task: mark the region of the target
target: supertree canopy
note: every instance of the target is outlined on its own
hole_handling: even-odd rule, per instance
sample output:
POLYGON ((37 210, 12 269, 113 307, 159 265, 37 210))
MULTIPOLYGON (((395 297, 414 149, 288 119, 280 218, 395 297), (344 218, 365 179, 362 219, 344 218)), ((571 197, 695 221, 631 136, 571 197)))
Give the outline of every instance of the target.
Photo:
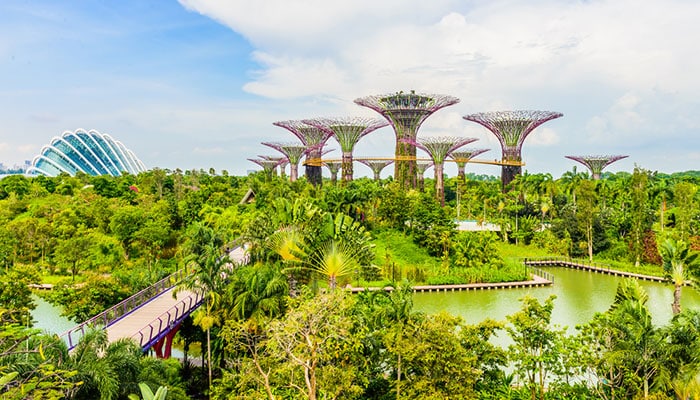
POLYGON ((286 157, 290 165, 290 181, 295 182, 298 176, 298 165, 301 158, 307 151, 308 147, 302 144, 290 143, 275 143, 263 142, 262 144, 277 150, 286 157))
POLYGON ((394 162, 391 160, 382 160, 362 159, 358 159, 359 162, 371 168, 373 172, 374 176, 374 180, 376 181, 380 180, 380 175, 382 170, 387 166, 394 162))
POLYGON ((478 140, 477 138, 463 138, 446 136, 444 137, 432 137, 412 139, 408 138, 401 139, 428 153, 432 159, 434 164, 436 191, 437 199, 443 207, 445 203, 444 196, 444 183, 443 178, 444 164, 446 157, 450 156, 452 152, 465 145, 478 140))
POLYGON ((629 156, 625 155, 598 155, 596 156, 564 156, 567 158, 578 162, 584 165, 591 171, 592 177, 595 180, 600 179, 601 174, 603 169, 614 162, 625 158, 629 156))
POLYGON ((458 103, 458 98, 446 95, 416 93, 414 90, 407 93, 402 91, 395 93, 370 96, 356 99, 355 103, 362 106, 367 107, 379 113, 386 118, 393 127, 396 137, 395 166, 394 179, 404 188, 415 188, 417 176, 416 163, 416 147, 407 142, 402 141, 402 139, 415 139, 419 128, 424 121, 437 110, 458 103))
POLYGON ((523 143, 527 136, 536 128, 545 122, 563 116, 562 113, 548 111, 528 110, 516 110, 514 111, 503 111, 479 113, 463 116, 465 120, 475 122, 485 127, 497 137, 502 147, 503 164, 502 171, 502 183, 504 188, 513 180, 515 176, 521 174, 521 163, 522 159, 521 152, 523 143))
POLYGON ((300 120, 276 121, 272 124, 286 129, 296 136, 302 143, 308 147, 308 151, 305 166, 305 174, 308 181, 314 185, 321 185, 322 181, 322 175, 321 150, 331 135, 331 134, 323 130, 305 123, 300 120))
POLYGON ((333 135, 340 145, 342 154, 342 168, 343 182, 347 182, 353 180, 353 151, 356 144, 360 139, 375 130, 388 125, 388 123, 380 120, 362 117, 341 117, 337 118, 321 118, 305 120, 303 122, 323 130, 333 135))
POLYGON ((450 156, 455 162, 458 168, 458 175, 461 180, 464 181, 466 176, 465 171, 466 164, 473 158, 481 154, 490 150, 491 149, 464 149, 466 150, 456 151, 452 152, 450 156))

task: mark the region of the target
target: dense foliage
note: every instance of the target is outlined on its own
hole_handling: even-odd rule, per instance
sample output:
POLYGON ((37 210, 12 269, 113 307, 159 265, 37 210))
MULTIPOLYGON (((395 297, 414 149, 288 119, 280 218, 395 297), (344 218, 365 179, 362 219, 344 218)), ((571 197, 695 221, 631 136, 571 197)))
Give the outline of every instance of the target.
POLYGON ((318 187, 261 173, 243 177, 200 171, 150 171, 137 176, 29 178, 17 175, 0 179, 0 384, 5 398, 89 398, 120 399, 138 393, 159 392, 169 398, 197 397, 208 392, 212 398, 348 398, 615 398, 697 396, 700 361, 700 318, 695 310, 682 310, 674 297, 674 320, 666 327, 651 326, 644 293, 632 283, 623 284, 612 307, 570 336, 549 322, 555 300, 522 299, 522 310, 503 321, 486 321, 472 327, 449 315, 420 315, 413 311, 409 285, 395 282, 439 284, 513 281, 528 279, 522 264, 501 254, 498 243, 513 243, 530 252, 607 261, 629 269, 669 276, 679 297, 682 283, 699 277, 695 253, 700 245, 696 174, 663 175, 637 168, 631 173, 606 174, 596 182, 574 169, 556 180, 547 174, 522 175, 503 192, 497 179, 471 175, 465 183, 453 177, 445 181, 446 207, 439 206, 428 180, 425 191, 403 190, 394 182, 359 179, 342 186, 328 184, 318 187), (195 272, 182 286, 207 293, 206 302, 179 335, 187 350, 192 343, 201 343, 203 368, 145 358, 129 342, 108 344, 97 332, 81 345, 79 360, 55 339, 26 329, 33 303, 28 283, 55 284, 48 297, 75 321, 82 321, 186 264, 195 272), (222 274, 221 252, 245 242, 251 262, 222 274), (499 232, 458 232, 455 217, 500 225, 499 232), (394 292, 367 292, 351 297, 339 287, 394 284, 394 292), (514 343, 507 350, 491 345, 490 336, 507 333, 514 343))

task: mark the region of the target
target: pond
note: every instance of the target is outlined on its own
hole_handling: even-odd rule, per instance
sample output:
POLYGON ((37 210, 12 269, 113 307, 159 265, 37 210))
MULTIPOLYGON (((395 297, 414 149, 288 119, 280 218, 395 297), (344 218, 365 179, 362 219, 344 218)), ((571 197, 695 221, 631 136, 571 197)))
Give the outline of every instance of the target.
MULTIPOLYGON (((618 283, 624 278, 592 272, 559 267, 541 268, 554 275, 554 282, 552 286, 544 287, 475 291, 451 292, 426 292, 414 294, 414 306, 416 310, 428 313, 436 313, 442 311, 462 317, 468 324, 475 324, 487 318, 504 321, 506 316, 517 312, 521 305, 519 299, 527 295, 536 298, 541 302, 554 293, 557 297, 554 303, 552 323, 568 327, 571 334, 576 326, 590 321, 595 313, 606 311, 613 302, 618 283)), ((656 325, 666 325, 672 317, 671 307, 673 292, 673 285, 644 281, 640 281, 641 286, 646 290, 649 296, 648 306, 653 316, 653 320, 656 325)), ((700 308, 700 293, 693 288, 684 287, 682 293, 682 308, 700 308)))

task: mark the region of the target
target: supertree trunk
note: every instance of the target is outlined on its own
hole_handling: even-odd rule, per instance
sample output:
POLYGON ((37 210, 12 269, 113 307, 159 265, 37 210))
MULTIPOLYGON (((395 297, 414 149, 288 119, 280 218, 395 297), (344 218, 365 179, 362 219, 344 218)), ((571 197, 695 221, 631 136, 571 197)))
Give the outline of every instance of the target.
POLYGON ((353 155, 352 151, 348 152, 343 151, 342 156, 342 164, 341 168, 342 172, 342 180, 344 185, 353 180, 353 173, 354 175, 353 166, 353 155))
POLYGON ((436 185, 436 196, 440 203, 443 208, 445 206, 444 183, 444 164, 443 163, 439 164, 436 164, 434 168, 436 185))
POLYGON ((309 125, 299 120, 276 121, 272 124, 286 129, 296 136, 309 150, 307 161, 305 168, 305 174, 309 182, 316 186, 322 185, 322 164, 321 159, 322 153, 321 149, 331 135, 318 128, 309 125))

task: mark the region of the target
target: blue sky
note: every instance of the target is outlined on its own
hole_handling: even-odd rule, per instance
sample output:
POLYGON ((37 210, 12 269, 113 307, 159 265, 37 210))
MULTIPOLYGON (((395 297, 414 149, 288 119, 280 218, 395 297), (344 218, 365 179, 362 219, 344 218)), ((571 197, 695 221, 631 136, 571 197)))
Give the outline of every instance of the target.
MULTIPOLYGON (((418 136, 464 136, 480 138, 471 146, 492 148, 481 159, 501 157, 496 138, 478 125, 462 120, 463 115, 484 111, 538 109, 563 112, 565 117, 544 124, 527 138, 522 153, 528 172, 548 172, 557 177, 576 164, 564 155, 629 154, 608 169, 631 171, 634 166, 666 172, 700 169, 700 77, 700 54, 696 53, 700 3, 684 0, 602 0, 580 1, 552 0, 508 1, 420 0, 351 1, 289 0, 74 1, 32 1, 4 0, 0 5, 0 162, 11 165, 33 157, 52 137, 76 128, 93 129, 112 135, 136 153, 147 166, 174 169, 213 168, 240 175, 258 167, 245 159, 275 152, 259 142, 292 142, 296 139, 272 121, 352 115, 375 116, 373 112, 353 104, 355 97, 407 90, 453 95, 462 101, 429 117, 418 136)), ((392 156, 395 137, 390 128, 382 128, 364 138, 356 147, 355 156, 392 156)), ((468 171, 498 175, 497 167, 472 165, 468 171)), ((358 164, 355 174, 370 175, 369 169, 358 164)), ((457 171, 449 164, 447 173, 457 171)))

